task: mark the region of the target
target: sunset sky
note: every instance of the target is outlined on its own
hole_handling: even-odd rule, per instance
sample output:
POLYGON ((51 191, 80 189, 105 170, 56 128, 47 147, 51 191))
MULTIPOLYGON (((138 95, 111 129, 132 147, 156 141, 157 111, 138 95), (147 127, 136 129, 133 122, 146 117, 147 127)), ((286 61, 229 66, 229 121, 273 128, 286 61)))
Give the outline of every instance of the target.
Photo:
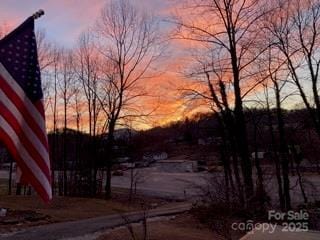
MULTIPOLYGON (((45 16, 36 21, 36 28, 45 30, 47 38, 51 41, 57 43, 62 46, 71 48, 76 44, 80 34, 94 24, 97 17, 99 16, 101 9, 108 1, 104 0, 29 0, 25 1, 13 0, 1 0, 0 4, 1 8, 0 23, 10 30, 14 28, 39 9, 45 10, 45 16)), ((163 65, 161 70, 163 74, 150 82, 149 87, 156 90, 154 100, 150 101, 160 103, 155 114, 156 116, 149 121, 146 125, 151 126, 166 123, 173 120, 178 120, 190 113, 179 99, 177 88, 179 88, 182 76, 178 73, 181 67, 177 62, 183 62, 182 52, 182 48, 176 47, 180 45, 173 43, 168 52, 170 56, 163 65)), ((168 24, 163 20, 168 17, 174 7, 174 1, 168 0, 132 0, 140 7, 147 10, 149 13, 153 13, 161 18, 162 28, 167 28, 168 24)))
MULTIPOLYGON (((16 26, 39 9, 43 9, 45 12, 45 17, 37 22, 37 27, 45 29, 49 38, 54 41, 70 46, 74 44, 79 34, 94 23, 102 7, 106 4, 107 0, 27 0, 23 1, 19 0, 1 0, 0 4, 1 8, 0 22, 8 25, 8 27, 12 28, 16 26)), ((144 8, 150 9, 150 11, 159 14, 159 12, 165 12, 169 5, 170 0, 130 0, 139 4, 136 4, 144 8)))
MULTIPOLYGON (((36 21, 36 28, 45 30, 48 40, 64 47, 71 48, 75 46, 81 33, 89 28, 93 26, 103 7, 109 0, 27 0, 23 1, 19 0, 1 0, 0 5, 0 25, 4 26, 9 30, 14 28, 39 9, 45 10, 45 16, 36 21)), ((182 73, 190 57, 191 42, 183 42, 175 40, 170 42, 165 60, 157 65, 163 74, 149 81, 147 85, 153 97, 145 101, 146 106, 158 105, 154 115, 147 123, 140 123, 141 128, 146 128, 167 123, 171 121, 179 120, 200 110, 205 111, 209 108, 201 106, 196 108, 188 106, 181 100, 181 96, 178 89, 189 84, 188 79, 184 79, 182 73)), ((161 20, 161 30, 170 31, 170 24, 166 21, 171 15, 179 3, 179 0, 130 0, 137 6, 148 12, 158 16, 161 20)))

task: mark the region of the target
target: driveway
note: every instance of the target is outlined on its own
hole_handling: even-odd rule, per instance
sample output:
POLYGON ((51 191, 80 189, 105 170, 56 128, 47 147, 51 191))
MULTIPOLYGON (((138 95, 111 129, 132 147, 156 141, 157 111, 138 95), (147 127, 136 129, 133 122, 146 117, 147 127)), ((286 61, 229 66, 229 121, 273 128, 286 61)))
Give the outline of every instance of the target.
MULTIPOLYGON (((159 171, 153 168, 143 168, 139 169, 138 168, 140 181, 138 182, 137 187, 138 192, 143 194, 160 197, 183 200, 194 200, 199 194, 199 188, 196 186, 206 186, 210 177, 223 177, 223 173, 218 173, 196 172, 192 173, 188 172, 182 173, 171 173, 159 171)), ((315 174, 311 175, 305 174, 303 178, 303 184, 307 193, 309 202, 310 201, 320 200, 320 176, 315 174)), ((277 182, 275 176, 271 175, 265 175, 264 177, 265 187, 268 194, 274 202, 278 202, 277 182)), ((303 203, 303 199, 297 176, 290 176, 291 195, 293 204, 303 203)), ((130 170, 124 172, 124 176, 112 176, 112 187, 130 188, 131 177, 130 176, 130 170)))
MULTIPOLYGON (((160 197, 183 200, 187 199, 191 199, 198 195, 198 190, 194 187, 197 185, 206 185, 206 178, 210 175, 207 173, 170 173, 157 171, 152 168, 142 168, 137 170, 139 175, 139 180, 137 185, 137 189, 140 193, 153 196, 160 197)), ((112 186, 122 188, 130 188, 131 178, 130 170, 124 172, 124 176, 112 176, 112 186)))

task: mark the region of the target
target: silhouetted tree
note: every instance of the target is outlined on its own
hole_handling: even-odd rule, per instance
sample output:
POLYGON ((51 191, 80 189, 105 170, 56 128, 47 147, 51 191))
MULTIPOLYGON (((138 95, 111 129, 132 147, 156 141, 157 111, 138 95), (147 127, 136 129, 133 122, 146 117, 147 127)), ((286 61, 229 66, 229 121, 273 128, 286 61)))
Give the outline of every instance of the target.
POLYGON ((117 125, 121 120, 131 117, 142 116, 141 110, 137 105, 138 99, 147 95, 144 89, 143 81, 149 78, 153 75, 152 67, 155 62, 161 56, 161 50, 160 46, 161 38, 157 25, 157 20, 146 13, 140 10, 127 0, 123 0, 117 1, 113 0, 104 7, 98 20, 95 30, 98 36, 97 43, 97 47, 103 59, 101 63, 101 90, 99 94, 99 99, 102 109, 106 116, 107 144, 107 152, 109 156, 107 163, 106 197, 110 197, 111 193, 111 180, 112 154, 114 143, 114 132, 117 125))

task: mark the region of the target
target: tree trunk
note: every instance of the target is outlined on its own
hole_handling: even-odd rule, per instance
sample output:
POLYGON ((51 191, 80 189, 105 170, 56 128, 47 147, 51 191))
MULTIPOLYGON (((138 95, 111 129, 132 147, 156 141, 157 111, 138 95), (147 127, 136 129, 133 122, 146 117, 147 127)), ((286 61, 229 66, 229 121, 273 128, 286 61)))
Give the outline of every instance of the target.
POLYGON ((13 158, 10 156, 9 155, 10 163, 9 177, 8 184, 8 195, 11 195, 12 193, 12 181, 13 165, 13 158))
POLYGON ((66 134, 67 128, 67 107, 66 98, 64 101, 64 121, 63 140, 64 143, 63 148, 63 190, 64 196, 67 196, 68 192, 67 183, 68 185, 67 172, 67 132, 66 134))
POLYGON ((257 123, 254 123, 254 139, 255 161, 255 165, 257 173, 257 178, 258 182, 257 186, 256 195, 261 204, 261 208, 263 208, 263 210, 267 199, 266 198, 266 193, 264 187, 263 178, 263 174, 259 159, 258 160, 258 155, 257 136, 257 123))
POLYGON ((278 194, 280 203, 280 207, 283 212, 285 209, 285 202, 283 192, 282 181, 281 172, 281 168, 278 154, 276 144, 275 135, 274 137, 274 132, 272 124, 272 114, 269 107, 269 105, 267 102, 268 121, 268 125, 271 138, 271 142, 273 155, 273 159, 275 164, 275 170, 278 186, 278 194))
POLYGON ((106 150, 107 158, 106 170, 107 170, 106 184, 105 191, 105 197, 108 199, 112 198, 111 197, 111 180, 113 161, 113 155, 114 139, 115 121, 110 121, 109 126, 109 127, 106 150))
POLYGON ((235 134, 234 123, 233 117, 231 111, 227 109, 225 113, 223 113, 223 118, 225 122, 226 123, 224 127, 225 127, 227 131, 227 135, 226 139, 228 139, 230 144, 226 144, 226 146, 230 145, 229 146, 230 155, 232 159, 233 173, 234 171, 235 178, 237 185, 238 191, 238 198, 241 205, 245 204, 244 198, 242 180, 240 176, 239 169, 238 159, 237 150, 237 145, 234 134, 235 134))
POLYGON ((279 135, 280 155, 282 170, 283 183, 283 187, 285 202, 285 209, 287 210, 291 209, 290 187, 289 172, 289 167, 288 150, 285 133, 285 129, 282 110, 281 106, 280 91, 278 84, 275 80, 274 83, 275 87, 276 103, 277 106, 276 111, 277 115, 278 127, 279 135))
POLYGON ((131 203, 133 196, 134 179, 134 175, 133 171, 134 173, 134 169, 135 168, 131 167, 130 172, 130 183, 129 198, 129 202, 131 203))
POLYGON ((234 36, 230 40, 230 46, 231 62, 233 74, 233 82, 235 102, 235 107, 234 111, 235 119, 235 133, 237 144, 237 150, 241 159, 241 166, 244 183, 245 190, 246 202, 252 198, 253 194, 252 166, 250 156, 249 158, 249 153, 247 135, 246 124, 245 117, 243 111, 243 106, 241 93, 240 82, 240 76, 237 59, 237 51, 235 47, 234 36))
POLYGON ((53 141, 51 150, 52 152, 51 162, 52 180, 52 193, 54 196, 55 192, 55 187, 54 189, 55 183, 55 175, 54 170, 57 163, 57 151, 58 147, 57 132, 57 61, 55 57, 54 74, 54 94, 53 113, 53 141))
POLYGON ((291 144, 291 150, 293 157, 294 163, 295 161, 296 170, 298 178, 298 180, 300 188, 304 201, 305 204, 309 203, 308 202, 308 198, 304 188, 302 175, 300 169, 300 163, 302 162, 302 158, 301 154, 298 153, 296 148, 295 148, 294 144, 291 144))
POLYGON ((110 199, 112 195, 111 188, 111 180, 112 168, 111 164, 107 163, 106 176, 106 180, 105 193, 105 197, 106 199, 110 199))

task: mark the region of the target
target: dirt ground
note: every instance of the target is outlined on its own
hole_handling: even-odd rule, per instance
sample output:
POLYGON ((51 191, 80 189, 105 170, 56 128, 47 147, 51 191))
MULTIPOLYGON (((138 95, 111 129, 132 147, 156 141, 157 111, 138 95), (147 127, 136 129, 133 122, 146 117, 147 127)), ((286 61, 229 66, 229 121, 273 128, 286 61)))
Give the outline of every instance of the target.
POLYGON ((94 198, 59 197, 54 197, 52 201, 48 204, 44 204, 38 196, 16 196, 0 195, 0 208, 4 208, 7 209, 7 217, 0 217, 0 233, 8 232, 27 227, 57 222, 69 221, 121 213, 122 212, 139 211, 142 207, 142 203, 154 208, 168 204, 164 200, 152 198, 140 199, 138 195, 129 205, 127 195, 121 194, 114 194, 113 198, 109 200, 94 198))
MULTIPOLYGON (((147 224, 149 240, 216 240, 225 239, 213 232, 205 226, 201 224, 193 217, 189 214, 184 214, 176 216, 175 218, 168 218, 157 221, 151 221, 147 224)), ((125 239, 128 240, 135 239, 137 240, 144 239, 142 234, 143 230, 142 224, 132 224, 133 228, 136 238, 132 238, 127 227, 123 227, 112 230, 99 238, 98 240, 121 240, 125 239)))

